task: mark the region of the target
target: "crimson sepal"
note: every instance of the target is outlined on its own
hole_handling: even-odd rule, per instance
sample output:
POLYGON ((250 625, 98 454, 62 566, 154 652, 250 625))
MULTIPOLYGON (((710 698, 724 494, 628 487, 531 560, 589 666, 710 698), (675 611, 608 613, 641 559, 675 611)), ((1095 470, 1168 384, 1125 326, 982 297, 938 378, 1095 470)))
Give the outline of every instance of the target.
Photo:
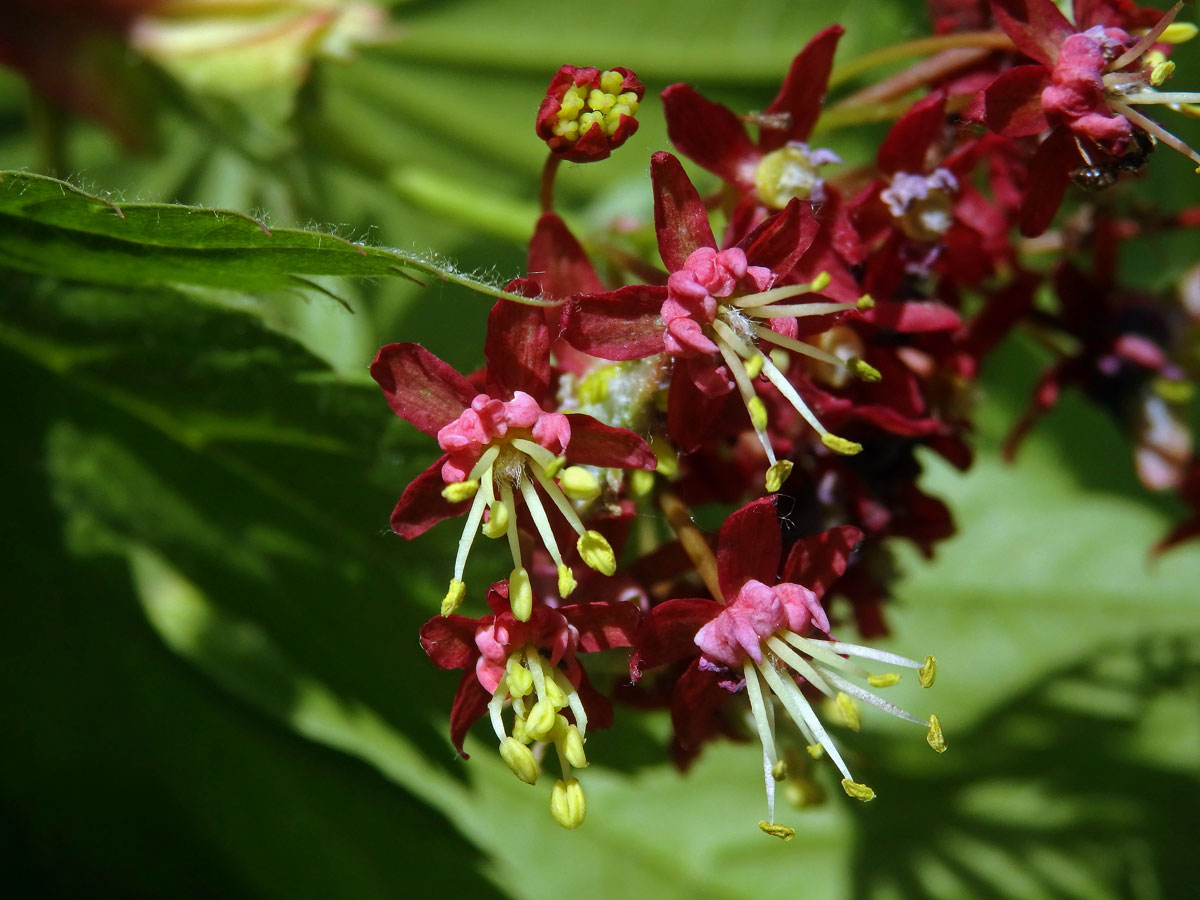
POLYGON ((899 172, 918 173, 926 171, 926 155, 929 148, 941 134, 945 126, 945 94, 939 91, 922 98, 900 117, 889 131, 877 154, 877 164, 880 170, 889 176, 899 172))
POLYGON ((630 285, 605 294, 585 295, 574 298, 565 318, 564 339, 571 345, 594 356, 617 361, 640 359, 663 352, 664 326, 659 313, 668 293, 666 286, 648 285, 630 285))
POLYGON ((996 21, 1021 52, 1049 69, 1054 68, 1062 43, 1077 30, 1065 17, 1052 0, 991 0, 992 11, 996 21))
POLYGON ((781 536, 775 496, 771 495, 751 502, 732 513, 723 524, 718 537, 717 550, 717 563, 719 586, 727 604, 732 603, 745 583, 752 579, 772 586, 777 580, 782 548, 781 536))
POLYGON ((487 377, 487 393, 493 397, 511 397, 517 391, 525 391, 543 408, 549 393, 550 369, 549 352, 550 348, 549 331, 541 308, 500 299, 490 311, 484 349, 487 377))
POLYGON ((639 680, 642 668, 655 668, 700 653, 694 641, 695 635, 703 625, 717 616, 724 607, 708 598, 684 598, 665 601, 652 608, 638 630, 634 642, 635 651, 630 661, 631 678, 639 680))
POLYGON ((441 428, 458 417, 470 404, 478 392, 452 367, 421 346, 410 343, 393 343, 380 349, 370 367, 370 374, 380 386, 389 405, 395 413, 428 435, 435 437, 441 428))
POLYGON ((677 158, 668 153, 660 151, 653 154, 651 160, 651 174, 654 196, 654 219, 660 256, 670 272, 682 270, 690 254, 701 247, 717 247, 709 221, 707 210, 697 191, 677 158))
POLYGON ((463 748, 463 742, 471 726, 486 713, 491 696, 479 682, 473 670, 468 670, 461 679, 452 705, 450 717, 450 734, 452 745, 464 760, 470 758, 463 748))
POLYGON ((444 453, 438 460, 425 470, 405 488, 391 515, 390 526, 395 533, 406 539, 414 539, 443 520, 464 514, 471 503, 467 500, 452 504, 443 497, 442 492, 446 485, 441 473, 442 467, 449 457, 444 453))
POLYGON ((819 534, 799 539, 790 550, 781 577, 782 581, 805 585, 819 598, 823 596, 830 585, 845 572, 854 551, 862 540, 863 534, 857 527, 842 524, 819 534))
POLYGON ((721 686, 722 680, 727 680, 727 676, 701 668, 698 656, 677 680, 671 702, 671 715, 675 741, 689 759, 705 740, 720 728, 717 715, 720 708, 735 695, 721 686))
POLYGON ((1047 70, 1039 65, 1027 65, 1013 68, 1001 74, 974 98, 965 115, 968 120, 985 123, 991 130, 1010 138, 1034 136, 1051 128, 1043 109, 1041 98, 1042 90, 1050 84, 1047 70))
POLYGON ((766 117, 782 114, 788 118, 786 127, 775 127, 767 117, 760 131, 760 146, 764 153, 777 149, 790 141, 807 141, 820 114, 827 88, 837 44, 845 29, 836 24, 826 28, 813 37, 794 59, 776 97, 765 111, 766 117))
POLYGON ((571 439, 569 447, 569 456, 572 463, 605 467, 654 470, 657 464, 657 458, 648 443, 636 434, 626 429, 605 424, 588 415, 578 414, 567 414, 571 427, 571 439))
POLYGON ((747 135, 742 121, 728 108, 705 98, 689 85, 680 83, 669 86, 661 93, 669 139, 680 151, 699 165, 729 182, 741 184, 741 172, 742 162, 759 154, 747 135))

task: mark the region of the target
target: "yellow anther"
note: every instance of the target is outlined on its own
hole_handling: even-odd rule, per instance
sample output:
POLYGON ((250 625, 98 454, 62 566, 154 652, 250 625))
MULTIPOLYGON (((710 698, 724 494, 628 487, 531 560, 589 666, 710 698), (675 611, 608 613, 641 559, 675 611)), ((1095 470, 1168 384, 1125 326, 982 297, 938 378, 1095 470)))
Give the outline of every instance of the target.
POLYGON ((608 387, 611 380, 616 374, 617 370, 616 366, 605 366, 589 375, 581 381, 576 392, 581 403, 587 405, 593 405, 601 403, 608 397, 608 387))
POLYGON ((1152 385, 1154 392, 1168 402, 1176 404, 1183 404, 1189 402, 1195 392, 1195 386, 1193 382, 1184 380, 1176 380, 1159 377, 1153 380, 1152 385))
POLYGON ((564 599, 571 595, 577 586, 577 582, 569 566, 563 564, 558 566, 557 571, 557 584, 559 596, 564 599))
POLYGON ((616 102, 616 97, 610 92, 606 92, 599 89, 593 89, 589 92, 588 99, 588 106, 593 110, 600 112, 605 112, 612 108, 616 102))
POLYGON ((931 715, 929 721, 929 728, 926 737, 927 742, 932 749, 939 753, 943 753, 946 749, 946 743, 942 731, 938 717, 935 715, 931 715))
POLYGON ((578 120, 580 136, 591 130, 593 126, 599 126, 603 132, 604 121, 604 117, 603 113, 593 111, 582 114, 578 120))
POLYGON ((525 719, 525 737, 535 741, 545 741, 556 724, 557 712, 553 704, 545 700, 539 700, 533 705, 525 719))
POLYGON ((556 477, 566 464, 566 460, 564 456, 560 456, 555 458, 552 462, 544 467, 544 473, 548 478, 552 478, 556 477))
POLYGON ((495 539, 502 537, 507 533, 510 517, 509 508, 505 503, 497 501, 488 505, 488 520, 482 525, 481 532, 487 537, 495 539))
POLYGON ((560 743, 560 748, 568 763, 575 768, 584 768, 589 765, 584 751, 584 742, 578 728, 574 725, 569 725, 560 743))
POLYGON ((619 72, 611 70, 607 70, 602 73, 599 80, 600 89, 610 94, 616 95, 620 90, 624 80, 624 76, 619 72))
POLYGON ((750 398, 746 405, 753 428, 757 431, 762 431, 766 429, 768 422, 767 410, 763 401, 760 397, 756 396, 750 398))
MULTIPOLYGON (((545 686, 544 699, 553 705, 556 711, 568 706, 568 700, 566 695, 559 686, 555 679, 547 676, 545 686)), ((568 724, 564 718, 562 721, 564 725, 568 724)))
POLYGON ((448 616, 454 613, 462 603, 465 597, 466 590, 466 586, 464 582, 458 579, 453 579, 450 584, 449 588, 441 603, 440 614, 443 616, 448 616))
POLYGON ((765 834, 779 838, 785 841, 789 841, 795 836, 795 829, 781 824, 770 823, 765 820, 760 820, 759 827, 765 834))
POLYGON ((792 364, 792 359, 789 353, 781 348, 778 347, 771 350, 768 354, 771 361, 780 372, 787 373, 792 364))
POLYGON ((564 94, 558 114, 559 118, 574 118, 585 105, 585 94, 583 89, 578 86, 571 86, 564 94))
POLYGON ((849 728, 854 731, 859 731, 861 726, 861 721, 858 709, 849 695, 844 692, 838 692, 836 696, 836 706, 843 723, 849 728))
POLYGON ((765 481, 765 488, 768 493, 773 493, 778 491, 786 481, 793 469, 794 465, 790 460, 779 460, 767 469, 765 481))
POLYGON ((918 671, 919 682, 923 688, 929 688, 934 684, 937 672, 937 665, 936 658, 932 655, 927 655, 925 659, 924 664, 918 671))
POLYGON ((514 653, 507 658, 506 665, 506 681, 509 694, 515 698, 523 697, 529 694, 532 689, 533 683, 532 675, 519 659, 519 653, 514 653))
POLYGON ((822 443, 829 449, 838 454, 848 456, 856 455, 862 451, 862 445, 858 443, 838 436, 831 433, 826 433, 821 436, 822 443))
POLYGON ((472 498, 478 490, 479 486, 479 479, 472 479, 446 485, 441 492, 442 497, 450 503, 458 503, 472 498))
POLYGON ((1196 24, 1188 22, 1172 22, 1158 38, 1159 42, 1171 44, 1180 44, 1192 40, 1198 34, 1198 28, 1196 24))
POLYGON ((819 744, 810 744, 806 746, 806 750, 812 759, 820 759, 824 754, 824 748, 819 744))
POLYGON ((629 473, 628 480, 629 489, 634 497, 646 497, 653 489, 655 476, 654 472, 638 469, 629 473))
POLYGON ((757 379, 761 374, 764 363, 764 358, 761 353, 756 353, 748 359, 744 361, 744 366, 747 376, 752 380, 757 379))
POLYGON ((788 777, 788 767, 785 760, 781 759, 776 761, 772 768, 771 773, 773 779, 778 782, 783 781, 788 777))
POLYGON ((591 501, 600 495, 601 489, 599 481, 591 471, 581 466, 572 466, 563 470, 559 476, 559 484, 563 491, 570 499, 580 501, 591 501))
POLYGON ((514 617, 520 621, 528 621, 532 615, 533 599, 533 594, 528 572, 522 565, 512 570, 509 580, 509 594, 510 604, 514 617))
POLYGON ((1166 60, 1154 66, 1151 71, 1150 80, 1150 84, 1154 87, 1159 87, 1173 75, 1176 67, 1175 63, 1169 60, 1166 60))
POLYGON ((841 782, 842 787, 848 796, 863 802, 868 802, 876 798, 876 794, 873 789, 865 784, 855 782, 845 777, 841 782))
POLYGON ((832 279, 831 274, 827 271, 821 271, 812 282, 810 287, 811 291, 818 292, 825 289, 831 283, 832 279))
POLYGON ((860 311, 867 311, 874 308, 876 302, 869 295, 865 295, 859 299, 854 306, 860 311))
POLYGON ((539 766, 530 749, 522 742, 512 737, 506 737, 499 747, 500 756, 519 780, 531 785, 535 784, 539 775, 539 766))
POLYGON ((517 716, 514 720, 513 727, 511 733, 512 737, 516 740, 526 744, 530 743, 533 739, 527 734, 525 719, 521 716, 517 716))
POLYGON ((571 778, 564 781, 560 779, 555 783, 551 796, 551 812, 556 821, 564 828, 570 830, 578 827, 584 820, 586 816, 586 802, 582 788, 577 779, 571 778))
POLYGON ((882 375, 878 370, 864 361, 858 358, 854 358, 849 361, 848 366, 849 370, 859 378, 864 381, 875 383, 882 381, 882 375))
POLYGON ((901 675, 897 673, 885 673, 883 674, 873 674, 868 676, 868 684, 873 687, 877 688, 881 688, 893 686, 901 680, 901 675))
POLYGON ((591 568, 604 574, 611 576, 616 571, 616 562, 615 555, 609 543, 600 533, 593 530, 588 530, 577 540, 577 549, 585 563, 591 568))

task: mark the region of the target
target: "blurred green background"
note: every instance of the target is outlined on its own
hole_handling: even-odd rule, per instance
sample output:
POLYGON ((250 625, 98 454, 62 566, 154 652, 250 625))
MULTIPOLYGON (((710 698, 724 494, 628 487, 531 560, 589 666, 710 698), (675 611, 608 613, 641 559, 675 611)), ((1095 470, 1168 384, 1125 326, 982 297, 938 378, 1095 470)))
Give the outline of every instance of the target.
MULTIPOLYGON (((1195 895, 1200 766, 1200 545, 1188 545, 1151 564, 1147 553, 1182 507, 1137 485, 1126 443, 1110 418, 1070 394, 1008 467, 997 450, 1048 357, 1018 338, 992 358, 979 393, 977 466, 964 476, 929 456, 924 486, 952 506, 961 531, 928 563, 901 546, 889 648, 939 656, 941 678, 930 695, 897 700, 940 715, 951 751, 938 758, 904 724, 880 716, 842 742, 851 764, 880 794, 869 806, 843 801, 779 815, 799 832, 787 845, 761 836, 761 760, 754 745, 713 746, 685 778, 664 762, 665 719, 620 709, 616 728, 591 739, 586 826, 564 834, 547 814, 547 791, 520 785, 501 764, 486 733, 457 760, 445 732, 456 675, 435 670, 418 648, 416 628, 435 611, 450 565, 456 526, 409 546, 387 532, 388 513, 404 484, 434 457, 431 441, 394 419, 365 370, 381 343, 415 339, 463 370, 476 365, 488 299, 454 286, 379 276, 355 281, 324 278, 257 291, 138 282, 136 271, 98 283, 21 262, 0 243, 0 369, 9 388, 0 440, 4 590, 0 629, 0 829, 6 897, 385 898, 434 891, 454 896, 733 898, 803 894, 823 898, 1183 898, 1195 895)), ((681 79, 740 110, 766 105, 792 56, 816 29, 837 20, 847 27, 838 61, 929 31, 923 4, 908 2, 606 3, 601 6, 444 0, 393 4, 389 42, 304 68, 312 42, 155 64, 111 41, 99 43, 141 148, 35 97, 13 71, 0 68, 0 168, 57 175, 118 202, 179 202, 251 212, 274 227, 296 226, 446 258, 501 282, 521 273, 544 151, 533 135, 533 115, 549 77, 561 63, 631 66, 648 85, 637 135, 605 164, 563 167, 557 188, 569 222, 591 243, 615 217, 649 218, 648 154, 668 146, 656 92, 681 79), (263 75, 272 53, 304 79, 263 75)), ((1200 202, 1187 161, 1159 151, 1145 180, 1118 189, 1151 207, 1200 202)), ((1164 290, 1197 258, 1183 240, 1141 242, 1125 261, 1129 279, 1164 290)), ((868 162, 885 124, 841 130, 826 141, 850 163, 868 162)), ((0 211, 5 241, 56 237, 0 211)), ((1197 48, 1185 48, 1176 82, 1196 86, 1197 48)))

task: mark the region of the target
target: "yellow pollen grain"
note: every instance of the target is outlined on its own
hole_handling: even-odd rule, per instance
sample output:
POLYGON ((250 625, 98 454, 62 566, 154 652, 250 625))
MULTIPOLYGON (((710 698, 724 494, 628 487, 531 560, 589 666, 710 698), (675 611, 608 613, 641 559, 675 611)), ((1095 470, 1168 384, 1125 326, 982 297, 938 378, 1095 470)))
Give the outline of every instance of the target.
POLYGON ((848 364, 850 371, 863 381, 874 383, 882 381, 882 374, 875 368, 859 358, 852 358, 848 364))
POLYGON ((461 605, 465 597, 466 590, 466 586, 464 582, 458 579, 453 579, 450 584, 449 588, 441 603, 440 614, 444 617, 453 614, 461 605))
POLYGON ((806 746, 806 750, 813 759, 820 759, 824 754, 824 748, 819 744, 810 744, 806 746))
POLYGON ((762 431, 766 429, 768 422, 768 414, 763 400, 760 397, 756 396, 751 398, 746 405, 749 413, 752 426, 757 431, 762 431))
POLYGON ((785 760, 779 759, 773 766, 771 772, 772 777, 776 782, 783 781, 788 777, 788 767, 785 760))
POLYGON ((876 798, 876 792, 866 784, 855 782, 845 777, 841 782, 842 787, 848 796, 863 802, 868 802, 876 798))
POLYGON ((878 688, 890 687, 898 683, 901 679, 900 673, 885 673, 883 674, 873 674, 868 676, 868 684, 873 687, 878 688))
POLYGON ((533 595, 529 574, 524 567, 520 566, 512 570, 509 581, 510 604, 514 617, 520 621, 528 621, 532 615, 533 595))
POLYGON ((570 778, 565 781, 560 779, 555 783, 551 796, 551 813, 560 826, 569 830, 573 830, 583 823, 586 816, 586 802, 581 785, 576 778, 570 778))
POLYGON ((478 479, 472 479, 446 485, 441 492, 442 497, 450 503, 458 503, 469 499, 477 493, 480 483, 478 479))
POLYGON ((591 568, 610 577, 616 571, 616 562, 615 555, 609 543, 600 533, 593 530, 588 530, 577 540, 577 549, 585 563, 591 568))
POLYGON ((934 684, 937 672, 937 665, 936 658, 932 655, 927 655, 925 659, 924 664, 918 671, 919 682, 923 688, 929 688, 934 684))
POLYGON ((577 582, 571 570, 567 565, 563 564, 558 566, 557 573, 557 584, 559 596, 564 599, 571 595, 577 586, 577 582))
POLYGON ((815 292, 823 290, 831 283, 832 277, 828 271, 821 271, 816 277, 811 284, 811 290, 815 292))
POLYGON ((752 380, 756 379, 761 375, 764 363, 764 359, 761 353, 757 353, 745 361, 745 370, 748 377, 752 380))
POLYGON ((875 302, 873 298, 868 295, 865 295, 855 302, 856 308, 860 311, 866 311, 874 308, 875 302))
POLYGON ((1179 44, 1192 40, 1200 30, 1196 24, 1188 22, 1172 22, 1157 39, 1162 43, 1179 44))
POLYGON ((1169 79, 1173 75, 1176 66, 1174 62, 1168 60, 1155 65, 1152 69, 1150 77, 1150 84, 1154 87, 1159 87, 1169 79))
POLYGON ((507 737, 500 745, 499 751, 502 759, 518 779, 527 784, 534 785, 538 779, 539 769, 537 762, 529 748, 524 744, 512 737, 507 737))
POLYGON ((788 826, 774 823, 770 823, 765 820, 760 820, 758 826, 765 834, 782 839, 786 842, 791 840, 795 834, 795 829, 788 826))
POLYGON ((488 520, 483 524, 481 531, 485 536, 494 539, 504 536, 507 532, 510 517, 507 505, 501 502, 496 502, 489 505, 489 511, 488 520))
POLYGON ((936 715, 931 714, 929 721, 929 729, 926 736, 927 743, 936 752, 941 753, 945 752, 947 746, 944 738, 939 719, 936 715))
POLYGON ((838 692, 835 700, 837 709, 843 723, 847 727, 856 732, 860 730, 861 725, 861 721, 858 709, 849 695, 844 692, 838 692))

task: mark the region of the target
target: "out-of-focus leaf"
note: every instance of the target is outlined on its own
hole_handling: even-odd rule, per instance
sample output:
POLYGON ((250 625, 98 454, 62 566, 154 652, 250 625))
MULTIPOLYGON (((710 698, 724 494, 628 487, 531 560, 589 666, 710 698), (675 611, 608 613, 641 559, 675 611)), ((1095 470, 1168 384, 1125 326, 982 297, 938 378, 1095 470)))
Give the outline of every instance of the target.
POLYGON ((0 172, 0 266, 27 272, 95 283, 122 285, 190 284, 244 291, 312 287, 298 275, 333 275, 366 278, 424 273, 452 281, 493 296, 505 295, 498 286, 462 273, 425 255, 358 244, 328 233, 290 229, 271 229, 264 223, 236 212, 166 204, 120 203, 92 195, 58 179, 18 172, 0 172))

